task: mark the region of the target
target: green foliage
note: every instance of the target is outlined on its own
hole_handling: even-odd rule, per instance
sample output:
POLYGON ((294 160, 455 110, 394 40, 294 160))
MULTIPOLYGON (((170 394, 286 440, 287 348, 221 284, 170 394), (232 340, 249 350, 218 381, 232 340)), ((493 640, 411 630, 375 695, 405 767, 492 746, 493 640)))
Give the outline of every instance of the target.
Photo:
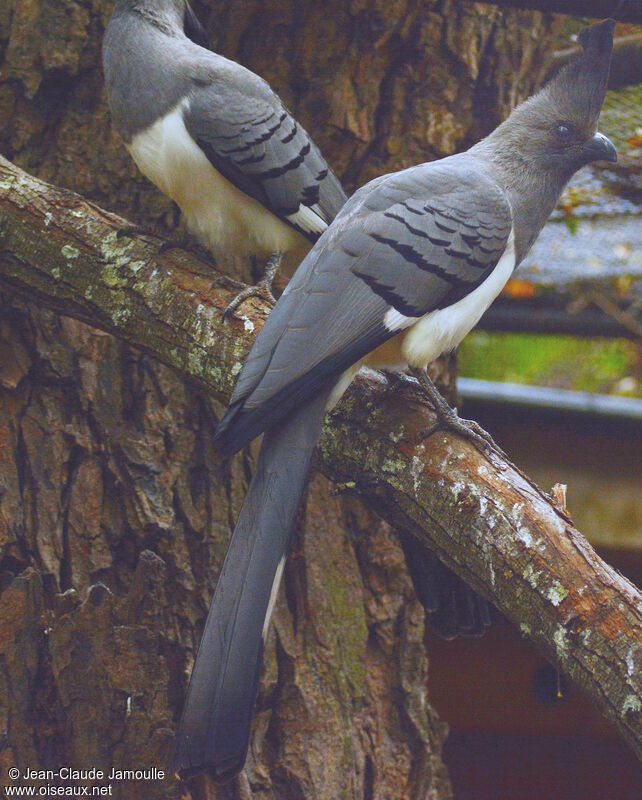
POLYGON ((586 339, 569 336, 489 333, 479 331, 471 334, 463 343, 459 353, 459 371, 462 376, 481 379, 552 387, 584 391, 642 396, 640 385, 642 376, 639 350, 635 343, 618 339, 586 339))

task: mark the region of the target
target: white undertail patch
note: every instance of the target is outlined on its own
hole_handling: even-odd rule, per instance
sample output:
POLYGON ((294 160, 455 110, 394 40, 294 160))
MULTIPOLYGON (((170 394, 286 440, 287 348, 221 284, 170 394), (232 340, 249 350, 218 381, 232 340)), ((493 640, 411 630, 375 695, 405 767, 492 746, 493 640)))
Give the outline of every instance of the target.
POLYGON ((285 217, 294 225, 304 232, 319 235, 325 231, 328 226, 327 222, 323 219, 319 212, 315 211, 315 207, 309 207, 302 204, 296 213, 285 217))
POLYGON ((285 554, 279 562, 275 574, 265 617, 262 630, 262 638, 264 643, 265 643, 269 629, 270 622, 274 607, 277 597, 285 562, 285 554))
POLYGON ((422 318, 418 317, 412 317, 406 316, 393 307, 391 306, 385 314, 383 322, 386 328, 390 331, 399 331, 409 327, 417 322, 422 318))

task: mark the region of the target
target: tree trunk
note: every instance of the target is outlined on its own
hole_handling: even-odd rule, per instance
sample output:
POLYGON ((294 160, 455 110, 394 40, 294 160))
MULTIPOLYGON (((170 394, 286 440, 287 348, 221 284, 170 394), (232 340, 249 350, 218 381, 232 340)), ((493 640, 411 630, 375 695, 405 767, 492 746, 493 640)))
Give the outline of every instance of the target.
MULTIPOLYGON (((212 433, 222 408, 166 367, 101 331, 24 301, 3 285, 0 304, 0 766, 24 769, 167 769, 172 738, 209 601, 252 466, 252 453, 223 465, 211 452, 212 433)), ((451 797, 440 751, 446 728, 423 701, 428 661, 423 642, 424 615, 415 599, 395 532, 356 499, 337 494, 317 475, 302 509, 266 654, 262 689, 247 769, 237 785, 214 788, 201 778, 185 786, 166 774, 163 780, 98 780, 120 798, 250 797, 268 798, 451 797)), ((494 126, 547 70, 552 22, 540 15, 442 0, 332 2, 237 0, 194 4, 208 22, 215 47, 266 77, 313 136, 350 189, 378 174, 459 150, 494 126)), ((162 231, 177 226, 177 211, 139 175, 110 124, 99 61, 100 39, 114 3, 109 0, 7 0, 0 8, 0 151, 20 166, 162 231)))

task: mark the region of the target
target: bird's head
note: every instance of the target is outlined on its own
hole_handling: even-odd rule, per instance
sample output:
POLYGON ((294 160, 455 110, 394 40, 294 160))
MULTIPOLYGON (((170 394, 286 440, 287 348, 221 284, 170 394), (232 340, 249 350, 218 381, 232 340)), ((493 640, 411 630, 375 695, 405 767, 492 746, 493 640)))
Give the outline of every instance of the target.
POLYGON ((611 141, 597 130, 598 119, 606 91, 613 45, 614 20, 607 20, 583 30, 578 37, 582 50, 567 64, 536 94, 516 108, 508 119, 500 128, 513 149, 518 149, 524 159, 541 169, 553 171, 567 178, 582 166, 594 161, 617 162, 617 153, 611 141))

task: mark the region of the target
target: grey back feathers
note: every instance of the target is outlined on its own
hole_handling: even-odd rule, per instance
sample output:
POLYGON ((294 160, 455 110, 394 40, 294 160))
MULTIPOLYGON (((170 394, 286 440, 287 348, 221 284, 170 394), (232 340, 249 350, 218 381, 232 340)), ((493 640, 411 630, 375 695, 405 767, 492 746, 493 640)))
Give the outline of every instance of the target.
POLYGON ((113 117, 120 133, 127 144, 177 107, 188 132, 216 170, 234 186, 257 201, 310 240, 315 241, 345 202, 346 196, 339 182, 306 132, 293 118, 266 82, 251 71, 201 46, 205 34, 188 4, 182 0, 126 0, 117 5, 104 37, 103 58, 106 85, 113 117))
POLYGON ((354 195, 302 264, 264 325, 239 375, 228 412, 217 432, 220 447, 225 454, 237 450, 261 432, 263 426, 284 415, 333 375, 338 375, 396 334, 400 327, 386 324, 386 315, 392 311, 414 323, 428 312, 449 306, 478 287, 492 271, 505 250, 512 225, 510 208, 499 186, 487 177, 478 160, 464 154, 402 171, 373 181, 354 195))
POLYGON ((306 224, 305 218, 289 220, 315 241, 346 200, 343 190, 307 133, 293 118, 263 81, 250 80, 251 73, 246 74, 243 86, 239 88, 240 66, 221 60, 216 82, 192 92, 190 102, 184 116, 187 129, 215 167, 233 184, 284 219, 296 215, 301 205, 311 209, 325 224, 319 228, 312 219, 306 224))

